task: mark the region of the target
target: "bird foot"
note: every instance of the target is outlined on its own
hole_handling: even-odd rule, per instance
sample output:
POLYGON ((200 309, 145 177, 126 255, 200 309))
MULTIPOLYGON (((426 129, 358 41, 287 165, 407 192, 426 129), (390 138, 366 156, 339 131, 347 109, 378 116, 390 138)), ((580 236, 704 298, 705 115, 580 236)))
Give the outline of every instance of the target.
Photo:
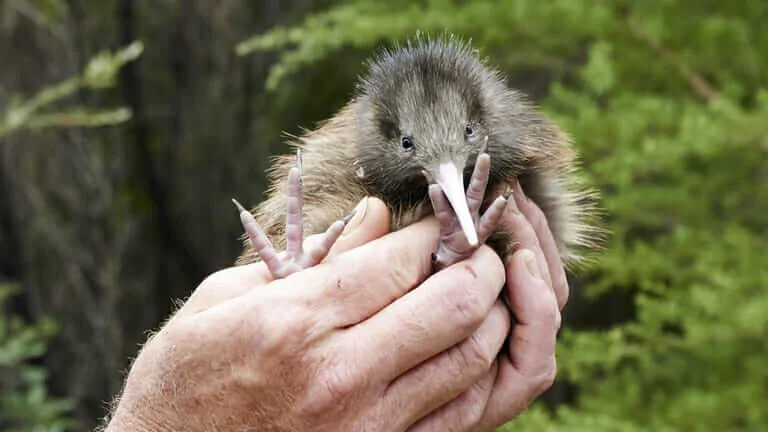
POLYGON ((242 225, 253 248, 268 268, 274 279, 284 278, 292 274, 316 265, 325 259, 333 245, 342 233, 345 226, 352 215, 333 223, 312 245, 308 250, 304 249, 302 198, 301 159, 300 152, 297 152, 297 163, 289 172, 287 184, 287 201, 285 229, 286 241, 286 253, 278 253, 251 213, 235 200, 232 200, 239 212, 242 225))
POLYGON ((470 244, 460 225, 455 213, 439 185, 430 183, 429 190, 429 195, 434 211, 440 226, 440 239, 437 251, 433 255, 433 264, 435 271, 442 269, 469 257, 494 231, 501 219, 509 197, 509 192, 499 196, 486 210, 481 217, 479 213, 484 199, 490 174, 490 155, 486 152, 487 140, 478 156, 466 194, 467 203, 478 235, 478 245, 474 246, 470 244))

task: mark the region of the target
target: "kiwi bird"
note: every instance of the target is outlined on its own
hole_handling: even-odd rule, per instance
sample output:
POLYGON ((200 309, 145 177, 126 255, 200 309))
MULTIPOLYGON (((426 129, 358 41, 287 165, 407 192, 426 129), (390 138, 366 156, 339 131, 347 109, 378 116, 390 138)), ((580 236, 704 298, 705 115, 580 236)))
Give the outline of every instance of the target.
POLYGON ((578 182, 576 156, 568 136, 542 114, 517 91, 508 87, 502 74, 487 65, 468 44, 451 37, 437 39, 419 38, 405 45, 383 50, 369 62, 367 72, 359 80, 354 98, 335 115, 293 142, 298 154, 278 157, 269 172, 270 186, 267 199, 249 213, 236 202, 247 234, 244 250, 236 264, 264 261, 277 279, 320 262, 335 241, 356 204, 365 196, 380 197, 392 211, 391 227, 394 231, 434 213, 440 222, 442 236, 434 257, 438 269, 468 256, 485 241, 503 256, 514 244, 514 233, 505 232, 498 224, 510 192, 499 195, 499 190, 518 181, 526 195, 542 209, 566 266, 580 261, 583 250, 595 244, 597 229, 590 224, 595 195, 578 182), (322 234, 311 251, 302 250, 304 234, 322 234))

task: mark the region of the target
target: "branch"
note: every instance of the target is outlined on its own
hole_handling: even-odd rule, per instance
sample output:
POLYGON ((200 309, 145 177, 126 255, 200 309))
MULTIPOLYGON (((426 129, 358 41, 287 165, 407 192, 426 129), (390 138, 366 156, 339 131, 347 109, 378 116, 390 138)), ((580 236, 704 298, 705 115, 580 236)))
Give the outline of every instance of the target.
POLYGON ((42 90, 28 100, 18 104, 12 104, 4 115, 0 116, 0 138, 23 128, 36 128, 54 126, 96 126, 120 123, 128 119, 130 112, 124 108, 89 113, 83 110, 72 110, 65 112, 42 114, 37 113, 43 109, 72 95, 82 88, 101 89, 113 86, 118 72, 123 66, 137 58, 143 51, 143 45, 139 42, 134 42, 113 53, 103 51, 91 60, 83 73, 79 76, 65 80, 57 84, 42 90), (88 114, 95 117, 88 119, 88 114))
POLYGON ((685 65, 679 56, 656 40, 641 28, 626 19, 625 22, 627 23, 630 33, 634 38, 643 43, 654 53, 670 66, 674 68, 688 83, 695 93, 708 102, 714 102, 721 99, 721 95, 711 86, 706 81, 703 77, 685 65))

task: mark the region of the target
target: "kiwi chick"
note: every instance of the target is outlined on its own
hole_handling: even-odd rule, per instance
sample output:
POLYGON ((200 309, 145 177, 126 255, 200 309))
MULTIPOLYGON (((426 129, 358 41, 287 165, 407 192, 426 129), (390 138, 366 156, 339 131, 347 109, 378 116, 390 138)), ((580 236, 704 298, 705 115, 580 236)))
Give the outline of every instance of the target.
POLYGON ((505 83, 504 77, 481 61, 469 45, 452 37, 434 39, 420 38, 403 46, 383 51, 370 62, 367 74, 360 79, 355 97, 334 116, 294 142, 301 157, 279 156, 270 170, 269 197, 252 211, 255 219, 240 206, 242 220, 250 238, 236 264, 244 264, 264 259, 277 278, 320 262, 343 228, 344 219, 364 196, 380 197, 392 211, 392 230, 397 230, 435 212, 441 224, 441 242, 435 258, 439 268, 470 255, 485 239, 501 256, 507 254, 515 238, 496 226, 508 197, 494 197, 499 187, 519 181, 526 195, 543 210, 565 265, 580 262, 582 250, 596 244, 599 231, 590 224, 595 194, 579 186, 574 152, 566 135, 505 83), (302 235, 324 233, 318 248, 306 254, 301 249, 302 235), (278 258, 273 249, 288 249, 288 257, 278 258), (480 206, 488 208, 480 217, 480 206))

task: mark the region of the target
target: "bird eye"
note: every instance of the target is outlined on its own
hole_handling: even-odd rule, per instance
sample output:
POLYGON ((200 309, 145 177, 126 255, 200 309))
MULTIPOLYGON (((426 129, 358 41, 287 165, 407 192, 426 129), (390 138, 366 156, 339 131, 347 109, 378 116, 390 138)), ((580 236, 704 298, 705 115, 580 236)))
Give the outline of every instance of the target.
POLYGON ((405 136, 401 138, 401 143, 402 147, 406 150, 411 150, 414 146, 412 138, 407 136, 405 136))
POLYGON ((475 131, 472 125, 471 124, 467 124, 465 127, 465 135, 468 137, 470 137, 474 135, 475 131))

